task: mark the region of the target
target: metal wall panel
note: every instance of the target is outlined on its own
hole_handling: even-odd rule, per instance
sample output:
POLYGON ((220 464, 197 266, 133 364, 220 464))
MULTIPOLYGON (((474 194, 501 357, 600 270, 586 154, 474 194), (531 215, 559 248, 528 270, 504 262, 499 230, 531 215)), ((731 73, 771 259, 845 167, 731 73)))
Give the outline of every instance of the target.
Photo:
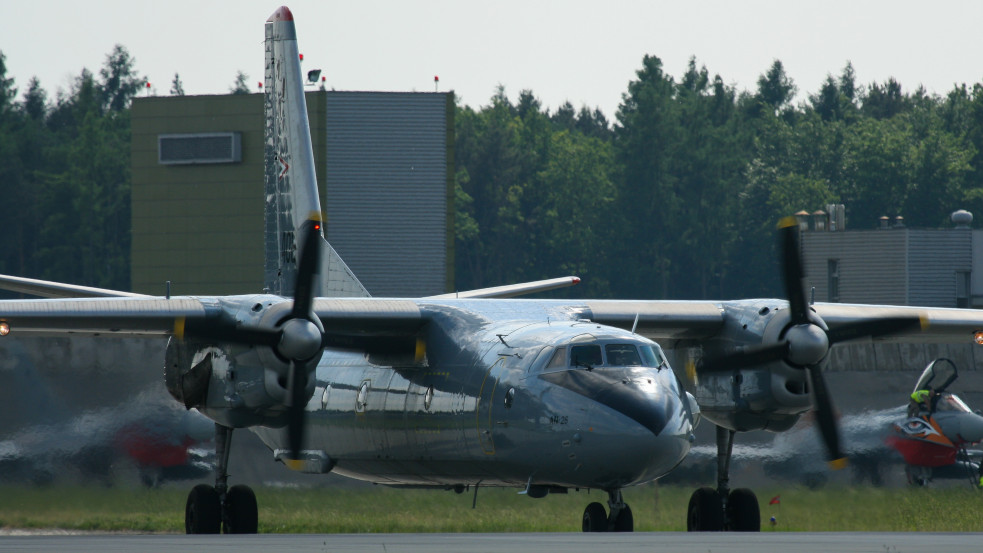
POLYGON ((860 230, 843 232, 803 232, 802 241, 803 258, 805 266, 807 293, 810 287, 816 287, 816 301, 830 301, 828 283, 828 260, 839 260, 839 302, 844 303, 872 303, 898 305, 905 305, 907 301, 906 264, 906 233, 900 230, 860 230))
POLYGON ((448 190, 448 93, 331 92, 327 96, 326 185, 327 238, 373 296, 409 296, 445 293, 449 247, 447 236, 448 190))
POLYGON ((957 307, 957 272, 971 272, 973 263, 973 231, 956 229, 892 229, 838 232, 808 232, 803 234, 803 258, 805 264, 807 287, 816 286, 816 301, 829 301, 827 264, 830 259, 840 260, 840 302, 945 307, 957 307))
POLYGON ((908 267, 909 275, 909 305, 940 307, 956 307, 956 272, 969 272, 972 268, 972 232, 968 229, 957 229, 953 230, 910 230, 908 267))
MULTIPOLYGON (((171 280, 175 294, 229 294, 261 292, 263 285, 263 94, 135 98, 132 111, 132 290, 162 295, 165 281, 171 280), (242 133, 242 163, 230 165, 199 165, 159 166, 157 140, 160 134, 203 133, 223 131, 242 133)), ((453 93, 393 93, 314 91, 306 93, 317 174, 328 219, 328 238, 373 295, 415 296, 447 292, 452 273, 453 235, 451 180, 453 172, 453 93)))

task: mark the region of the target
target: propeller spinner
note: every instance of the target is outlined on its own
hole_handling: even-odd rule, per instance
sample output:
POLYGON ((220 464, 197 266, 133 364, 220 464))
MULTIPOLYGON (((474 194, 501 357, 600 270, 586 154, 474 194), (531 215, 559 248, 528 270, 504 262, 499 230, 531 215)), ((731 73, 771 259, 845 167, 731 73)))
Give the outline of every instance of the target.
POLYGON ((717 356, 706 356, 697 368, 698 372, 726 372, 772 362, 782 361, 808 373, 815 415, 822 440, 827 450, 830 463, 835 469, 846 465, 846 456, 840 447, 840 437, 831 399, 822 372, 821 366, 831 346, 839 342, 862 337, 875 337, 918 329, 922 325, 919 317, 895 317, 864 320, 840 326, 830 332, 810 309, 804 290, 802 261, 800 256, 798 222, 793 216, 780 220, 779 226, 782 243, 784 284, 790 312, 790 321, 780 334, 778 341, 749 347, 717 356))

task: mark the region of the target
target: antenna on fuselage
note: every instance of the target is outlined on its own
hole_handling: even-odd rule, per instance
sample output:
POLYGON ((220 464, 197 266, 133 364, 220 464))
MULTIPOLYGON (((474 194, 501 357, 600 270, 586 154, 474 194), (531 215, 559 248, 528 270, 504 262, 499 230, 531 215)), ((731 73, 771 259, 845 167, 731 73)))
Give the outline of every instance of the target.
POLYGON ((631 333, 634 334, 636 333, 636 330, 639 319, 640 313, 636 311, 636 315, 631 329, 631 333))

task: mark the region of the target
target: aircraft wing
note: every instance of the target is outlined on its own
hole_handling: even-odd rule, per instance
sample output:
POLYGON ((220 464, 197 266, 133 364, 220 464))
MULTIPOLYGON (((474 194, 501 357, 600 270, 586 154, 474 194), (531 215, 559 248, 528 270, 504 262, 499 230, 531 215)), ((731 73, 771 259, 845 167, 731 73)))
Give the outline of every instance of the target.
POLYGON ((17 300, 0 301, 0 322, 7 323, 10 335, 24 335, 107 334, 125 336, 148 336, 173 334, 176 319, 218 317, 222 314, 218 303, 194 298, 176 298, 170 299, 147 297, 142 298, 100 298, 17 300))
MULTIPOLYGON (((584 300, 589 310, 584 316, 598 323, 628 329, 636 327, 636 332, 654 340, 697 339, 711 338, 722 332, 729 308, 749 303, 744 301, 682 301, 584 300)), ((983 310, 905 306, 818 303, 812 306, 832 331, 845 327, 859 328, 862 337, 863 326, 857 327, 857 321, 865 321, 876 326, 879 321, 908 317, 922 319, 921 330, 877 336, 874 341, 893 343, 972 343, 977 331, 983 331, 983 310)), ((776 309, 787 309, 787 301, 772 300, 776 309)))
POLYGON ((813 306, 832 331, 851 324, 859 320, 873 320, 912 316, 922 317, 922 326, 920 332, 879 336, 873 339, 880 342, 935 343, 972 343, 977 332, 983 330, 983 310, 902 306, 886 306, 830 303, 818 303, 813 306))
MULTIPOLYGON (((196 297, 179 297, 168 299, 160 297, 9 300, 0 301, 0 322, 6 323, 10 335, 33 336, 54 336, 71 334, 133 336, 163 336, 181 334, 185 325, 193 323, 198 328, 231 328, 240 324, 234 319, 235 313, 247 303, 248 296, 226 298, 196 297)), ((360 337, 404 337, 414 335, 425 321, 417 305, 413 301, 361 298, 353 299, 315 299, 312 309, 324 326, 327 345, 338 347, 359 347, 352 339, 360 337)))

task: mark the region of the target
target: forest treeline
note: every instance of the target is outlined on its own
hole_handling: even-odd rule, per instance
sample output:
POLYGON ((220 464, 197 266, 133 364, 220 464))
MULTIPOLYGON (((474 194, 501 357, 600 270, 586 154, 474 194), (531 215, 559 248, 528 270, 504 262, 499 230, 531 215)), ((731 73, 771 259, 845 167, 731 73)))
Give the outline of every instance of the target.
POLYGON ((759 78, 754 91, 738 91, 691 58, 687 71, 677 78, 665 73, 659 57, 647 56, 625 91, 613 122, 599 112, 566 104, 552 112, 543 109, 531 91, 522 91, 513 103, 501 89, 481 110, 462 106, 457 113, 457 285, 463 288, 571 274, 582 276, 583 284, 562 294, 597 297, 687 299, 777 296, 782 294, 775 238, 777 220, 803 210, 811 213, 831 203, 844 203, 848 228, 876 228, 881 216, 903 216, 907 227, 950 227, 949 215, 958 208, 983 213, 983 84, 956 86, 943 97, 918 89, 907 93, 896 80, 860 86, 850 63, 835 77, 830 74, 819 90, 795 104, 796 87, 777 60, 759 78))
MULTIPOLYGON (((814 211, 830 203, 845 203, 848 228, 874 228, 880 216, 903 216, 908 227, 943 227, 955 208, 983 214, 983 84, 956 86, 944 96, 906 90, 895 80, 860 85, 850 64, 803 100, 778 60, 759 77, 755 90, 742 92, 692 59, 683 76, 665 74, 660 58, 646 55, 612 119, 596 109, 565 104, 552 111, 543 107, 532 91, 521 91, 513 102, 502 88, 480 109, 458 104, 455 116, 456 216, 456 288, 465 289, 572 274, 583 277, 582 285, 562 291, 563 296, 684 299, 771 296, 781 294, 774 238, 777 219, 801 210, 814 211)), ((84 69, 69 89, 50 97, 33 78, 21 93, 0 59, 0 272, 117 289, 129 289, 130 208, 129 105, 145 84, 126 48, 116 46, 96 75, 84 69)), ((177 74, 170 93, 183 93, 177 74)))

